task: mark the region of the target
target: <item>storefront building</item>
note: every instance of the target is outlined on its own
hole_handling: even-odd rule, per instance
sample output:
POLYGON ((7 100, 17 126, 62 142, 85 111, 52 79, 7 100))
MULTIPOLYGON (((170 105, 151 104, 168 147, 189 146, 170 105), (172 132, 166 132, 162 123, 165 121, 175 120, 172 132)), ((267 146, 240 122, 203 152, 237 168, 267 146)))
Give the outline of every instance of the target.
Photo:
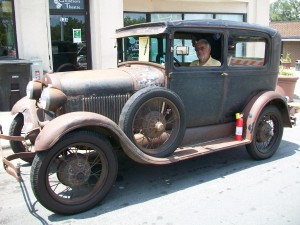
POLYGON ((199 19, 222 19, 255 23, 269 26, 269 0, 122 0, 32 0, 28 1, 20 0, 0 0, 0 58, 18 58, 30 60, 35 59, 41 59, 44 71, 65 71, 77 69, 91 69, 112 68, 117 66, 117 54, 115 46, 116 42, 114 36, 115 30, 124 26, 144 22, 169 21, 199 19))

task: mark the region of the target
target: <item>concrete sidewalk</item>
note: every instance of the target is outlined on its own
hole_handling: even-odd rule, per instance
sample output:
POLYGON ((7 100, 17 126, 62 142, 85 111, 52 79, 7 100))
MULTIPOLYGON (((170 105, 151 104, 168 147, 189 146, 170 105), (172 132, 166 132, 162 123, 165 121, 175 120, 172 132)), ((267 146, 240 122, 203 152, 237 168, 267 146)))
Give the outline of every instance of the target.
MULTIPOLYGON (((14 117, 10 112, 0 112, 0 125, 2 125, 2 130, 4 135, 9 135, 9 131, 10 125, 14 117)), ((5 149, 10 148, 10 146, 9 141, 5 140, 2 140, 1 138, 0 142, 1 140, 2 148, 5 149)))

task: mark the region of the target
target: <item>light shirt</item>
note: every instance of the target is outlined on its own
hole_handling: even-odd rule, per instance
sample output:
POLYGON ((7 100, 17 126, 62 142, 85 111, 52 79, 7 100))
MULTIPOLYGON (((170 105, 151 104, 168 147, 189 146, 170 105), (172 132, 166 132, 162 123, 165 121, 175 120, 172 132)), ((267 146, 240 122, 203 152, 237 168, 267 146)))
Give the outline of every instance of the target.
POLYGON ((210 56, 210 57, 206 63, 202 65, 199 64, 199 60, 196 60, 191 63, 190 66, 221 66, 221 64, 218 60, 214 59, 210 56))

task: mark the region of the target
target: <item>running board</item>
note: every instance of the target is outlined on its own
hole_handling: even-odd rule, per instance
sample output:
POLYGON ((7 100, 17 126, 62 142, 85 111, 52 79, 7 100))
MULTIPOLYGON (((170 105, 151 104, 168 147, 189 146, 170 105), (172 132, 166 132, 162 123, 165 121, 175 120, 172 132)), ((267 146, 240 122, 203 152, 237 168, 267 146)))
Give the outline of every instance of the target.
POLYGON ((248 140, 237 141, 232 137, 226 137, 224 138, 223 138, 207 142, 201 143, 200 144, 187 147, 179 148, 175 151, 173 155, 169 156, 168 159, 172 162, 181 161, 187 159, 192 158, 211 153, 227 149, 245 145, 250 143, 250 141, 248 140))
MULTIPOLYGON (((163 158, 153 157, 144 153, 129 141, 127 145, 131 145, 130 148, 124 145, 122 146, 125 153, 127 155, 133 160, 139 163, 146 164, 159 165, 163 165, 170 164, 197 157, 215 152, 236 147, 252 143, 250 140, 235 141, 234 136, 230 136, 226 137, 212 140, 213 141, 202 142, 198 144, 191 145, 177 148, 175 152, 171 155, 163 158)), ((125 135, 125 139, 127 138, 125 135)))

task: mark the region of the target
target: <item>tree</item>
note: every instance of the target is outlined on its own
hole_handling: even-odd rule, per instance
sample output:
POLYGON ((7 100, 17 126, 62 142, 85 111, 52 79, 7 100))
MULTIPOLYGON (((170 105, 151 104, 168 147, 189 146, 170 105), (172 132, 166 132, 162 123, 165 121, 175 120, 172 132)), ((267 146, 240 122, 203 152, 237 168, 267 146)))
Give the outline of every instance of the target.
POLYGON ((127 15, 124 19, 124 26, 127 26, 135 24, 144 23, 146 22, 146 18, 142 17, 142 16, 138 18, 132 18, 128 16, 127 15))
POLYGON ((298 0, 278 0, 276 1, 270 5, 270 19, 272 22, 281 21, 295 21, 300 20, 300 1, 298 0))

